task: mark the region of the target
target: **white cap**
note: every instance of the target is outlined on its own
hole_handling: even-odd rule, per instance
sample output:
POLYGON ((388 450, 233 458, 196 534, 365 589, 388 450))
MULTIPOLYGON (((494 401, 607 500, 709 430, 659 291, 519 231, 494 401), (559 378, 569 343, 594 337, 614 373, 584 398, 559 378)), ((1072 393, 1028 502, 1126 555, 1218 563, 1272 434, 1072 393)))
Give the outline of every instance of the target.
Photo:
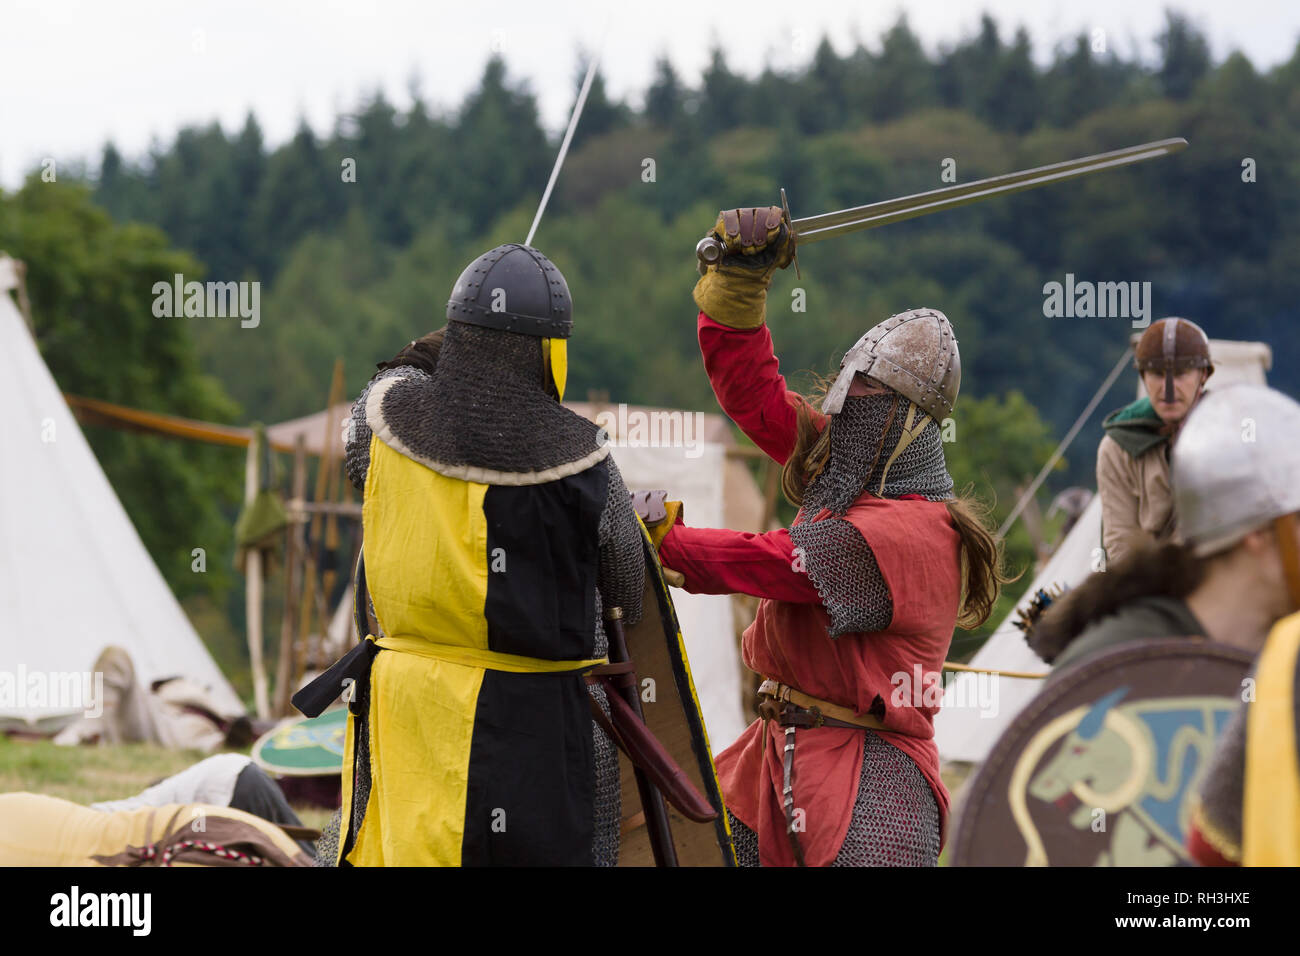
POLYGON ((1208 556, 1236 544, 1243 536, 1278 517, 1300 511, 1300 404, 1280 392, 1265 386, 1242 384, 1207 392, 1190 413, 1174 445, 1170 467, 1181 539, 1193 544, 1197 556, 1208 556))

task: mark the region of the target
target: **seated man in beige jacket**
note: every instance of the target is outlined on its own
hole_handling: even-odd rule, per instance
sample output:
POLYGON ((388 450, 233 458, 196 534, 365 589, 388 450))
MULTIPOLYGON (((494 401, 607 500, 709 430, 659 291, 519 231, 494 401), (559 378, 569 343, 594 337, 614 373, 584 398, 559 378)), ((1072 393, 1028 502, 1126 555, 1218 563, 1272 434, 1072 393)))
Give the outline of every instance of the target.
POLYGON ((1106 563, 1109 567, 1141 545, 1179 541, 1169 477, 1169 453, 1184 419, 1202 395, 1206 380, 1213 372, 1206 333, 1194 323, 1182 318, 1166 318, 1151 324, 1138 342, 1135 361, 1147 395, 1107 417, 1097 459, 1097 483, 1102 502, 1102 532, 1106 563))

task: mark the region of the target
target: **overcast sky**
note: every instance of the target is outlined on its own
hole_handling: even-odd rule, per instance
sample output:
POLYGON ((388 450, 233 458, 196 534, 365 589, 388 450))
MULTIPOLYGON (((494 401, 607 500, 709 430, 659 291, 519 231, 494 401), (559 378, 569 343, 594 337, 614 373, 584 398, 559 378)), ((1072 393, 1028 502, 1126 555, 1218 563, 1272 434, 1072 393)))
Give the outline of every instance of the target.
MULTIPOLYGON (((805 63, 824 32, 842 54, 863 38, 871 48, 902 10, 929 51, 975 33, 983 9, 993 13, 1007 40, 1021 23, 1028 29, 1041 62, 1063 38, 1100 28, 1113 49, 1155 59, 1154 38, 1164 21, 1164 0, 989 0, 983 4, 912 0, 905 3, 816 0, 707 3, 696 0, 575 0, 571 2, 444 0, 285 0, 0 0, 0 185, 12 189, 42 158, 96 160, 103 143, 110 138, 133 159, 156 137, 166 143, 182 125, 217 120, 232 133, 254 109, 271 147, 288 139, 302 114, 318 132, 328 131, 335 115, 378 87, 401 108, 409 104, 412 77, 435 106, 453 107, 478 80, 486 58, 499 48, 514 78, 526 78, 538 96, 544 122, 552 132, 563 128, 574 91, 577 49, 602 47, 602 63, 610 93, 639 102, 657 56, 666 52, 687 83, 696 83, 714 42, 721 42, 733 69, 753 75, 769 64, 782 69, 805 63)), ((1300 34, 1300 4, 1293 0, 1174 0, 1209 36, 1216 61, 1239 48, 1262 70, 1290 58, 1300 34)))

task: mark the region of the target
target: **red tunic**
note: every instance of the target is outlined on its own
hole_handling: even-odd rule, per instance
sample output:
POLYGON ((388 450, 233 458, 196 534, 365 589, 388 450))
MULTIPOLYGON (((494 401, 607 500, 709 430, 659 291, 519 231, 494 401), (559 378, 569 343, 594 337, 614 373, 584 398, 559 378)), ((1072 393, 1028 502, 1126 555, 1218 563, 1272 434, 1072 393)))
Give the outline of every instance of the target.
MULTIPOLYGON (((663 563, 686 576, 686 590, 699 593, 748 593, 762 598, 755 620, 743 637, 743 658, 748 668, 812 695, 866 713, 874 708, 887 729, 878 734, 913 759, 931 786, 945 824, 949 803, 933 738, 933 718, 939 707, 939 678, 957 616, 960 594, 959 537, 942 502, 880 499, 864 493, 845 515, 872 549, 891 594, 895 612, 887 631, 829 637, 830 619, 812 582, 796 565, 787 529, 761 534, 675 526, 664 539, 660 552, 663 563)), ((766 328, 737 332, 699 314, 699 337, 709 378, 723 410, 771 457, 783 464, 793 449, 800 396, 787 390, 766 328)), ((863 766, 862 732, 829 727, 798 731, 794 773, 794 806, 804 811, 805 832, 800 837, 809 866, 833 863, 847 832, 863 766)), ((781 798, 783 733, 768 733, 765 747, 762 721, 755 721, 716 761, 729 810, 759 835, 760 860, 766 865, 792 865, 781 798)))

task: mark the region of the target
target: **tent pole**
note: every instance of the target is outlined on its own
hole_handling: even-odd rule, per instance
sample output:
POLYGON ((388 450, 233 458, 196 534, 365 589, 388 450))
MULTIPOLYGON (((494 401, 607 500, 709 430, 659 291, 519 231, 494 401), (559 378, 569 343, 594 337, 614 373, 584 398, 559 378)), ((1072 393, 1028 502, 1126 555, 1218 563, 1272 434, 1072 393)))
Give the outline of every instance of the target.
MULTIPOLYGON (((256 712, 259 719, 267 719, 270 713, 266 673, 263 660, 262 619, 262 553, 258 547, 249 547, 245 557, 246 593, 246 626, 253 680, 256 712)), ((245 502, 250 505, 256 497, 259 485, 258 475, 260 442, 256 440, 249 443, 246 470, 245 502)))
POLYGON ((1041 470, 1018 500, 1012 511, 999 529, 995 537, 998 541, 1003 540, 1024 508, 1080 430, 1094 410, 1128 364, 1128 358, 1132 349, 1126 348, 1108 376, 1103 382, 1041 470))

